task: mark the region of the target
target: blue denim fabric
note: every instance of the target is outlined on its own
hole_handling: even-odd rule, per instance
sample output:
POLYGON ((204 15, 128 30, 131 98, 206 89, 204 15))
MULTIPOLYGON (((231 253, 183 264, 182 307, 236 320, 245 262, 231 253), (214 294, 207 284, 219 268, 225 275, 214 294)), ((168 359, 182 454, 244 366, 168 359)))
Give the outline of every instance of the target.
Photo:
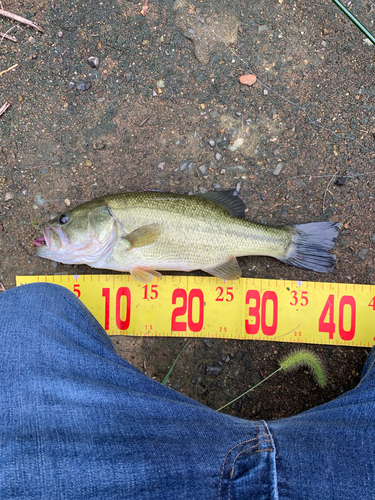
POLYGON ((112 342, 97 322, 74 294, 61 287, 49 284, 33 284, 0 293, 0 498, 42 499, 203 499, 333 499, 374 498, 375 426, 374 396, 374 350, 366 365, 362 382, 357 388, 332 402, 295 417, 269 423, 243 420, 218 413, 150 379, 116 355, 112 342))
POLYGON ((117 355, 111 341, 102 328, 74 294, 59 286, 48 284, 32 284, 0 293, 0 332, 1 336, 0 395, 0 499, 129 499, 133 500, 190 499, 213 499, 276 498, 275 453, 272 439, 265 423, 238 419, 214 411, 197 402, 150 379, 117 355))

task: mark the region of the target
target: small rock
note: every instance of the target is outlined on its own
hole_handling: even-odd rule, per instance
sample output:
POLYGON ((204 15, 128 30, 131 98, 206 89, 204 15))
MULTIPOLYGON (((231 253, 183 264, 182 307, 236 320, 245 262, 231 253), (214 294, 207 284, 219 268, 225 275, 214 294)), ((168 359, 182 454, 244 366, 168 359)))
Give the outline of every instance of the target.
POLYGON ((12 200, 14 197, 15 196, 11 193, 9 192, 5 194, 4 199, 6 201, 12 200))
POLYGON ((198 168, 199 172, 204 176, 207 176, 209 173, 209 169, 207 165, 205 164, 204 164, 199 167, 198 168))
POLYGON ((161 170, 164 170, 165 162, 162 162, 158 164, 157 168, 161 170))
POLYGON ((266 25, 261 25, 259 26, 258 27, 258 33, 261 33, 268 30, 270 28, 266 25))
POLYGON ((375 243, 375 233, 370 236, 370 241, 373 241, 371 242, 375 243))
POLYGON ((210 139, 209 138, 208 143, 211 147, 214 147, 216 145, 216 141, 212 140, 214 139, 210 139))
POLYGON ((60 38, 64 37, 63 36, 63 32, 62 31, 58 31, 57 36, 60 38))
POLYGON ((240 148, 243 144, 244 144, 245 140, 244 138, 237 138, 232 145, 229 146, 229 150, 233 152, 240 148))
POLYGON ((203 341, 204 345, 208 348, 211 348, 212 347, 211 340, 209 339, 203 339, 203 341))
POLYGON ((90 160, 86 160, 85 165, 87 167, 91 167, 93 165, 91 161, 90 160))
POLYGON ((212 119, 213 118, 217 118, 218 116, 218 112, 217 111, 213 111, 211 114, 212 119))
POLYGON ((336 179, 334 184, 338 186, 344 186, 346 182, 346 177, 341 176, 336 179))
POLYGON ((206 366, 206 375, 212 375, 217 376, 220 374, 223 369, 221 366, 206 366))
POLYGON ((38 194, 34 196, 34 200, 35 204, 39 207, 41 207, 45 205, 45 201, 42 197, 42 196, 38 194))
POLYGON ((264 95, 268 95, 268 90, 266 89, 264 89, 263 92, 264 95))
POLYGON ((74 82, 69 82, 68 87, 69 90, 73 90, 71 89, 75 88, 75 86, 74 82))
POLYGON ((194 386, 196 384, 198 379, 197 378, 195 375, 193 378, 192 376, 191 382, 194 386))
POLYGON ((65 203, 68 208, 71 204, 71 202, 68 198, 64 200, 65 203))
POLYGON ((31 36, 28 38, 28 42, 32 45, 36 43, 36 39, 33 37, 31 36))
POLYGON ((81 91, 85 91, 89 89, 90 87, 90 83, 85 82, 81 80, 76 83, 76 88, 81 91))
POLYGON ((96 150, 101 150, 105 149, 106 145, 106 143, 101 141, 93 143, 93 149, 96 150))
POLYGON ((324 28, 322 30, 322 34, 324 35, 328 35, 330 32, 328 29, 324 28))
POLYGON ((185 171, 187 168, 189 172, 191 171, 194 165, 194 162, 192 160, 188 159, 189 160, 185 160, 182 162, 181 163, 179 167, 180 171, 185 171))
POLYGON ((274 156, 278 156, 280 153, 280 149, 277 148, 273 150, 273 154, 274 156))
POLYGON ((367 249, 364 249, 360 250, 359 254, 358 254, 361 260, 365 260, 365 259, 367 255, 368 251, 367 249))
POLYGON ((93 68, 98 69, 99 67, 100 62, 98 57, 90 56, 87 60, 88 65, 93 68))
POLYGON ((235 113, 237 116, 241 116, 243 114, 241 112, 237 112, 235 113))
POLYGON ((273 171, 273 175, 277 176, 280 175, 281 172, 284 166, 283 162, 278 162, 274 170, 273 171))
POLYGON ((217 161, 221 161, 223 157, 222 156, 219 152, 216 152, 215 154, 215 158, 217 161))
POLYGON ((213 183, 212 186, 214 189, 219 189, 223 186, 221 184, 217 183, 213 183))

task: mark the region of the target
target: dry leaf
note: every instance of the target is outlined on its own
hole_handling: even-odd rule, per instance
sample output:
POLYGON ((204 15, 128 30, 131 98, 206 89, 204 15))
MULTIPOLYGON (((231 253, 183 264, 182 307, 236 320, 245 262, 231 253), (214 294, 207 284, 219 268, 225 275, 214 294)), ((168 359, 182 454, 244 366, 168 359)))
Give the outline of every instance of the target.
POLYGON ((142 8, 141 13, 143 16, 147 16, 146 15, 149 9, 148 4, 148 0, 144 0, 144 1, 142 8))
POLYGON ((249 74, 245 75, 242 75, 239 80, 242 84, 250 86, 254 84, 255 83, 257 79, 255 75, 249 74))

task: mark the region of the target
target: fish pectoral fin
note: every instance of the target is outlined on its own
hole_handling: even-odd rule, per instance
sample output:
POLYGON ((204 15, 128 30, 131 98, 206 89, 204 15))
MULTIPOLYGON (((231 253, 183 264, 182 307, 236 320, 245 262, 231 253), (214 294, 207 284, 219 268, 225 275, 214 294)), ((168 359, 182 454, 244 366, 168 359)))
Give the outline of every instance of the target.
POLYGON ((147 283, 151 282, 154 276, 161 277, 162 277, 161 273, 153 269, 136 268, 138 267, 134 268, 130 271, 130 272, 132 276, 135 280, 140 281, 144 283, 147 283))
POLYGON ((220 278, 224 280, 235 280, 241 278, 241 271, 236 258, 232 256, 229 260, 220 265, 213 268, 207 269, 202 269, 206 272, 212 275, 220 278))
POLYGON ((162 232, 162 229, 160 225, 156 223, 152 224, 146 225, 136 229, 130 233, 126 236, 123 236, 123 239, 127 240, 130 245, 128 249, 129 250, 133 248, 141 247, 150 245, 156 242, 159 238, 162 232))

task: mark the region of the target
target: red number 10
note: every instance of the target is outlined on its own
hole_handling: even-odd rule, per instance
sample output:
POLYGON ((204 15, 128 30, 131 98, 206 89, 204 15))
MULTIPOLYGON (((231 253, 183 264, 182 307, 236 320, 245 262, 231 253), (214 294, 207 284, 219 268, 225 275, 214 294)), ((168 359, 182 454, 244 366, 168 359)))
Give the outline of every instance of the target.
MULTIPOLYGON (((130 323, 131 301, 131 293, 129 287, 121 287, 117 290, 116 299, 116 321, 117 327, 121 330, 128 330, 130 323), (124 321, 121 317, 121 304, 123 295, 126 297, 126 315, 124 321)), ((102 296, 105 297, 105 330, 109 330, 110 301, 110 288, 102 288, 102 296)))

